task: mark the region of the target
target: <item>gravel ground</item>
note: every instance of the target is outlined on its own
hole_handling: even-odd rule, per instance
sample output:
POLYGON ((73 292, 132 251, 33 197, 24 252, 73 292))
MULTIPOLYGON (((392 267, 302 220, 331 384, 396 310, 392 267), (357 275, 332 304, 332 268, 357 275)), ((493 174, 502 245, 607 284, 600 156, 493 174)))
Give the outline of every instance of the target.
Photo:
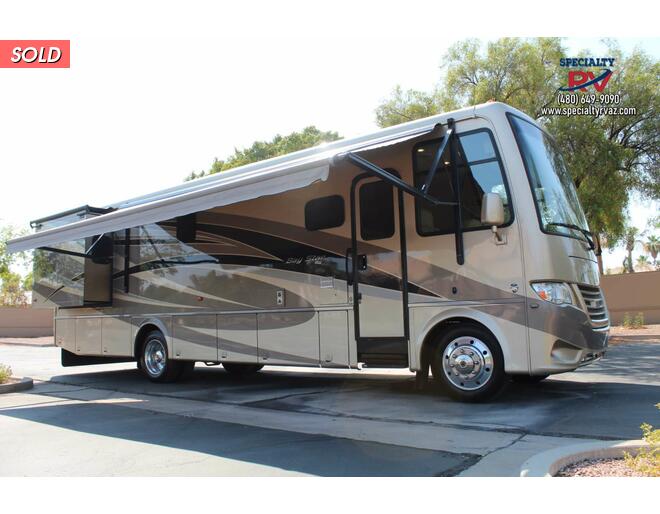
POLYGON ((645 475, 626 466, 624 459, 587 459, 568 466, 559 471, 556 476, 561 477, 644 477, 645 475))
POLYGON ((660 343, 660 324, 648 324, 644 328, 636 329, 631 329, 620 326, 611 326, 609 343, 612 345, 630 343, 660 343))
POLYGON ((0 345, 7 345, 30 346, 40 347, 47 346, 54 346, 54 340, 53 336, 46 336, 42 337, 23 338, 7 337, 0 337, 0 345))

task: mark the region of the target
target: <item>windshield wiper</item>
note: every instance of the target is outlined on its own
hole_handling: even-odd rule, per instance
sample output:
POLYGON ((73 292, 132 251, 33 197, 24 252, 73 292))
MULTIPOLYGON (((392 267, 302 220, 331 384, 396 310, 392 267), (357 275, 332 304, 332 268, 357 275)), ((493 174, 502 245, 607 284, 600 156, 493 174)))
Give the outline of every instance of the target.
POLYGON ((576 230, 583 234, 587 243, 588 243, 591 250, 595 252, 595 244, 593 240, 593 234, 588 230, 580 227, 574 224, 563 223, 555 222, 546 223, 546 226, 554 226, 563 227, 576 230))

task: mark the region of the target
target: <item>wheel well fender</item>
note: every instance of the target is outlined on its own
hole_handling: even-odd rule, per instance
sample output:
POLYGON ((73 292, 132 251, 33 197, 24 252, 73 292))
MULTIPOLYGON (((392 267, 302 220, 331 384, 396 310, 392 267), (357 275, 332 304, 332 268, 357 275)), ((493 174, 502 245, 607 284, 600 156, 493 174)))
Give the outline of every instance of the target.
POLYGON ((168 354, 173 355, 172 341, 166 323, 159 319, 148 319, 142 321, 139 325, 135 333, 135 336, 133 340, 133 346, 134 356, 138 359, 140 358, 139 354, 144 340, 149 333, 155 330, 160 331, 165 338, 168 349, 168 354))
POLYGON ((442 332, 453 326, 469 323, 480 327, 489 332, 499 345, 503 355, 505 367, 509 360, 509 349, 506 343, 505 335, 494 319, 489 315, 485 313, 471 309, 456 308, 447 310, 432 317, 425 325, 416 341, 416 347, 420 369, 429 366, 433 348, 435 343, 442 332))

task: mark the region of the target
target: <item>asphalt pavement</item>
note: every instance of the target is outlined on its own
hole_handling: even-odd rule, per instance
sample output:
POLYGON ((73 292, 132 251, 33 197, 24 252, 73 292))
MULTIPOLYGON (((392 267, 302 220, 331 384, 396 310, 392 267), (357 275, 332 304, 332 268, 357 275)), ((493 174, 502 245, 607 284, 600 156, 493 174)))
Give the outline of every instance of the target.
POLYGON ((414 389, 414 376, 406 371, 329 372, 310 368, 267 368, 253 377, 237 379, 220 369, 198 365, 191 381, 178 384, 154 384, 145 380, 131 363, 71 368, 60 368, 58 348, 0 344, 0 362, 12 364, 15 375, 35 378, 36 388, 30 392, 0 396, 0 475, 257 475, 386 476, 517 475, 521 463, 535 453, 558 446, 593 440, 637 439, 641 422, 660 424, 654 404, 660 402, 660 344, 628 344, 613 346, 603 361, 532 386, 512 384, 496 401, 483 404, 463 404, 452 401, 434 386, 421 393, 414 389))

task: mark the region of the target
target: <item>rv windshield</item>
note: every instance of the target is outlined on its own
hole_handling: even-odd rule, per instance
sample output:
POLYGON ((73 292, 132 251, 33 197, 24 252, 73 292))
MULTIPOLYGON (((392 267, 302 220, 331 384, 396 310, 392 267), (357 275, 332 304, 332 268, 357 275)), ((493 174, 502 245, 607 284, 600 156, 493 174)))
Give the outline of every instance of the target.
POLYGON ((586 218, 579 202, 572 178, 560 153, 555 142, 537 126, 516 116, 509 116, 519 148, 524 160, 540 219, 542 230, 548 233, 571 236, 586 239, 591 244, 586 218))

